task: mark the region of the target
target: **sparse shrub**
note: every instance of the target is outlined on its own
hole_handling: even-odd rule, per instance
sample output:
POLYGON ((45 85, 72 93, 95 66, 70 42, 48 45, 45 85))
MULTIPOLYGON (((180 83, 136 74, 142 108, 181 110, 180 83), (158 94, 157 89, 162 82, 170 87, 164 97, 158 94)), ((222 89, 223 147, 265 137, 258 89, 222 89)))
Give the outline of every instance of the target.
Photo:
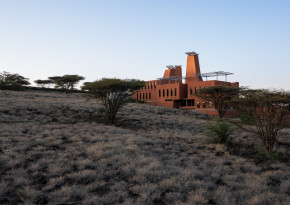
POLYGON ((217 121, 213 123, 213 122, 207 124, 206 127, 206 134, 209 139, 209 142, 214 143, 225 144, 229 142, 229 137, 233 132, 233 125, 230 124, 225 122, 224 121, 219 119, 220 120, 215 120, 217 121))

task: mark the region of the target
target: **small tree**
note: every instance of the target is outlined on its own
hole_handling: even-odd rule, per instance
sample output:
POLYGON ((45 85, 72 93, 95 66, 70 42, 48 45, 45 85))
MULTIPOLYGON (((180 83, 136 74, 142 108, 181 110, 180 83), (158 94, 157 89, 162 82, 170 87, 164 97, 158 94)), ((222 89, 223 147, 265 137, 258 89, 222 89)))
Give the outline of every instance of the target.
POLYGON ((103 79, 92 82, 85 82, 83 86, 82 85, 82 90, 85 90, 95 97, 101 100, 102 104, 104 105, 106 118, 109 123, 113 124, 117 113, 120 108, 126 103, 126 99, 133 94, 134 90, 137 90, 145 85, 144 81, 137 80, 133 79, 128 79, 124 80, 120 79, 115 79, 103 78, 103 79))
POLYGON ((48 88, 52 86, 54 82, 51 80, 38 80, 34 81, 37 85, 43 88, 48 88))
POLYGON ((230 99, 237 95, 238 95, 240 88, 236 87, 215 86, 214 86, 213 87, 209 87, 201 88, 195 93, 196 96, 201 98, 207 101, 211 101, 214 103, 217 110, 220 118, 223 118, 227 111, 227 110, 230 106, 228 102, 230 99))
POLYGON ((63 76, 55 76, 49 77, 50 81, 51 79, 55 85, 56 88, 58 88, 66 90, 73 90, 75 86, 79 83, 80 80, 84 80, 85 78, 83 76, 75 75, 65 75, 63 76))
POLYGON ((237 109, 242 113, 248 115, 252 120, 256 128, 256 133, 259 137, 264 145, 268 152, 272 153, 274 145, 277 140, 277 136, 279 131, 290 121, 286 122, 287 117, 289 117, 290 113, 290 92, 282 90, 272 90, 272 91, 264 89, 260 90, 252 90, 248 89, 243 91, 242 90, 240 97, 232 101, 233 106, 237 109))
POLYGON ((23 89, 23 86, 28 85, 30 84, 29 79, 22 76, 18 74, 13 74, 3 71, 5 72, 0 73, 0 89, 6 89, 19 90, 23 89))

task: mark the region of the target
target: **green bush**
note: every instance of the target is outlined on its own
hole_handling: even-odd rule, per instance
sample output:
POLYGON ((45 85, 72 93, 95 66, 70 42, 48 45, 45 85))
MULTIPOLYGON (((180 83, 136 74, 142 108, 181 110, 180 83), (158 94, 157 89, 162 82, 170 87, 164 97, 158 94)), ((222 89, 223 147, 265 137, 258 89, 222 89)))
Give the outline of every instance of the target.
POLYGON ((268 152, 267 150, 259 148, 257 148, 257 152, 258 150, 257 154, 260 159, 265 160, 274 160, 276 161, 280 159, 281 157, 282 159, 283 153, 279 152, 268 152))
POLYGON ((106 109, 103 107, 101 107, 97 109, 97 116, 99 121, 101 121, 101 122, 106 120, 106 109))
POLYGON ((253 124, 254 122, 254 118, 247 114, 241 114, 240 117, 241 123, 244 124, 253 124))
POLYGON ((229 136, 233 133, 233 125, 225 122, 224 121, 219 119, 215 122, 208 123, 206 126, 206 135, 209 139, 209 142, 212 143, 227 144, 230 140, 229 136))

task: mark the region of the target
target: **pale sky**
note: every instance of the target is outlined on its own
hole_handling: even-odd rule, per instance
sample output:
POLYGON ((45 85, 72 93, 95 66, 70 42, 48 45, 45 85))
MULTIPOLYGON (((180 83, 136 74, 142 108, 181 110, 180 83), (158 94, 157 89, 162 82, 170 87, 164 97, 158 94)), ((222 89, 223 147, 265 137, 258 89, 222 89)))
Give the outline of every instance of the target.
POLYGON ((250 86, 250 88, 281 88, 290 90, 290 1, 276 0, 174 0, 45 0, 0 0, 0 71, 6 71, 19 74, 29 78, 31 83, 35 80, 57 75, 76 74, 86 77, 86 81, 93 81, 103 77, 132 78, 144 80, 152 80, 162 77, 166 65, 182 65, 184 76, 186 67, 186 57, 185 52, 192 51, 199 53, 201 72, 226 71, 235 73, 228 77, 228 81, 239 82, 241 86, 250 86))

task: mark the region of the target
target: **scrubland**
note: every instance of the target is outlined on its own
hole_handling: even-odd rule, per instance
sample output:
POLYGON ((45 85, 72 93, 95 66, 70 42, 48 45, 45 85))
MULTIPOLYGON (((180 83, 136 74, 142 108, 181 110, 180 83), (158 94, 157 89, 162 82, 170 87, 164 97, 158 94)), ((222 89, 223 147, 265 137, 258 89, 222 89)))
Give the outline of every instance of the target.
POLYGON ((144 104, 131 103, 122 108, 118 114, 115 125, 107 125, 101 122, 96 111, 100 106, 95 100, 87 100, 81 93, 73 94, 33 91, 18 92, 14 91, 0 91, 0 204, 219 204, 223 205, 244 204, 250 205, 271 204, 290 204, 290 166, 289 159, 290 129, 284 129, 280 134, 276 149, 284 154, 280 160, 265 160, 257 155, 260 143, 254 135, 237 126, 232 137, 233 144, 228 147, 224 145, 207 143, 204 133, 204 126, 209 119, 196 118, 191 112, 187 111, 157 107, 144 104))

